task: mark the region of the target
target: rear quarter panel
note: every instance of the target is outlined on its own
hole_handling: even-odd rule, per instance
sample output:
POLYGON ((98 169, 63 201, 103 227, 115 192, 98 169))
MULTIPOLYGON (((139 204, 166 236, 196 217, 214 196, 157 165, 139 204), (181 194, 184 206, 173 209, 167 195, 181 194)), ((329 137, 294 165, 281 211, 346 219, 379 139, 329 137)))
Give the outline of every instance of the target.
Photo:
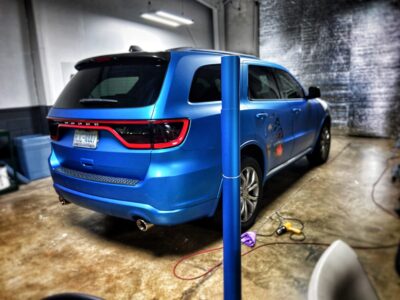
POLYGON ((212 64, 221 64, 221 56, 208 55, 172 53, 170 65, 172 77, 166 79, 166 84, 169 88, 156 104, 152 119, 190 118, 190 127, 186 138, 183 144, 176 148, 152 151, 150 172, 158 172, 162 170, 169 172, 171 176, 188 173, 187 178, 176 183, 182 185, 182 190, 192 190, 187 199, 195 199, 200 195, 204 195, 199 201, 214 199, 218 198, 221 182, 222 171, 221 166, 220 122, 221 102, 190 103, 188 98, 194 73, 200 66, 212 64), (164 170, 164 165, 169 165, 168 170, 164 170), (164 164, 172 161, 176 162, 172 164, 164 164))

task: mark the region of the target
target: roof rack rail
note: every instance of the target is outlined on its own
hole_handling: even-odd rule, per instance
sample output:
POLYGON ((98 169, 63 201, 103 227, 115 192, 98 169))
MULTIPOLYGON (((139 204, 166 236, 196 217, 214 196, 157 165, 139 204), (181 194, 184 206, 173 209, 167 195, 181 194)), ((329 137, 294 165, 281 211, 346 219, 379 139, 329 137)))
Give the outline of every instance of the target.
POLYGON ((228 51, 219 50, 209 49, 204 49, 189 47, 176 47, 178 48, 173 48, 165 50, 168 52, 173 51, 196 51, 206 53, 217 54, 236 55, 249 58, 254 58, 258 59, 260 58, 254 55, 240 53, 228 51))
POLYGON ((235 55, 246 57, 255 58, 260 58, 254 55, 241 53, 229 51, 218 50, 208 49, 192 49, 196 51, 207 52, 216 53, 220 54, 235 55))
POLYGON ((183 47, 179 47, 167 49, 165 51, 176 51, 191 50, 195 48, 188 46, 181 46, 183 47))

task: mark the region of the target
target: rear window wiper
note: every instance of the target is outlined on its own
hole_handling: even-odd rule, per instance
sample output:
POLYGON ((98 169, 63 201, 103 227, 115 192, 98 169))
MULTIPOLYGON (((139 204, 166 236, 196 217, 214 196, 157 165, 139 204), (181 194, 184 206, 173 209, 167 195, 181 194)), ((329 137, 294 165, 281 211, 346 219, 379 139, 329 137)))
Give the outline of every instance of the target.
POLYGON ((91 104, 112 103, 118 103, 118 100, 114 99, 110 99, 94 98, 85 98, 78 101, 82 104, 91 104))

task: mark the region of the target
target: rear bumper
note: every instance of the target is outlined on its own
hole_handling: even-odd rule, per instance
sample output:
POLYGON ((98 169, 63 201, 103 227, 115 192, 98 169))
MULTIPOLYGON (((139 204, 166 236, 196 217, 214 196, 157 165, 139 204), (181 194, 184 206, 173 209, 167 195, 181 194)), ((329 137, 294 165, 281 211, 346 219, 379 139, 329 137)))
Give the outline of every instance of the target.
POLYGON ((183 223, 209 215, 209 212, 214 210, 215 201, 209 201, 196 205, 179 209, 171 210, 159 210, 147 204, 104 198, 97 196, 82 193, 62 186, 58 184, 53 184, 56 192, 69 201, 80 206, 105 214, 132 220, 140 218, 156 225, 175 225, 183 223))
POLYGON ((51 173, 56 191, 67 200, 83 207, 109 215, 132 220, 140 218, 157 225, 174 225, 213 215, 217 206, 221 184, 220 169, 215 162, 199 155, 193 160, 193 154, 187 151, 173 157, 168 156, 172 151, 166 152, 162 155, 153 156, 152 162, 147 171, 145 178, 141 180, 132 180, 127 185, 113 179, 110 184, 110 177, 90 173, 95 176, 82 176, 81 172, 59 172, 61 164, 53 151, 49 159, 51 173))

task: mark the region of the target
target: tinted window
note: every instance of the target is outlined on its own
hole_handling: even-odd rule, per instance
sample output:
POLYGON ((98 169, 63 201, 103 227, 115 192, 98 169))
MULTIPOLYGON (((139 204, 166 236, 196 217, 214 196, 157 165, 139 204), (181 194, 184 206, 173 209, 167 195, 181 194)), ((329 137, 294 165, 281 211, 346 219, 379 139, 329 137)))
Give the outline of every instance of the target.
POLYGON ((195 72, 192 83, 189 95, 189 101, 194 103, 216 101, 221 101, 221 65, 207 65, 202 67, 201 67, 195 72))
POLYGON ((286 99, 300 98, 304 98, 304 94, 302 89, 301 87, 293 77, 286 72, 279 70, 275 70, 276 77, 278 81, 281 93, 283 98, 286 99))
POLYGON ((248 85, 249 91, 248 91, 250 99, 278 99, 280 98, 278 89, 274 78, 272 73, 269 68, 260 66, 251 66, 250 64, 248 74, 248 85))
POLYGON ((110 108, 133 107, 140 107, 152 104, 157 100, 163 81, 165 73, 167 67, 167 63, 153 62, 131 62, 128 64, 109 64, 93 66, 79 71, 71 80, 65 88, 55 103, 54 107, 59 108, 101 108, 106 107, 110 108))

